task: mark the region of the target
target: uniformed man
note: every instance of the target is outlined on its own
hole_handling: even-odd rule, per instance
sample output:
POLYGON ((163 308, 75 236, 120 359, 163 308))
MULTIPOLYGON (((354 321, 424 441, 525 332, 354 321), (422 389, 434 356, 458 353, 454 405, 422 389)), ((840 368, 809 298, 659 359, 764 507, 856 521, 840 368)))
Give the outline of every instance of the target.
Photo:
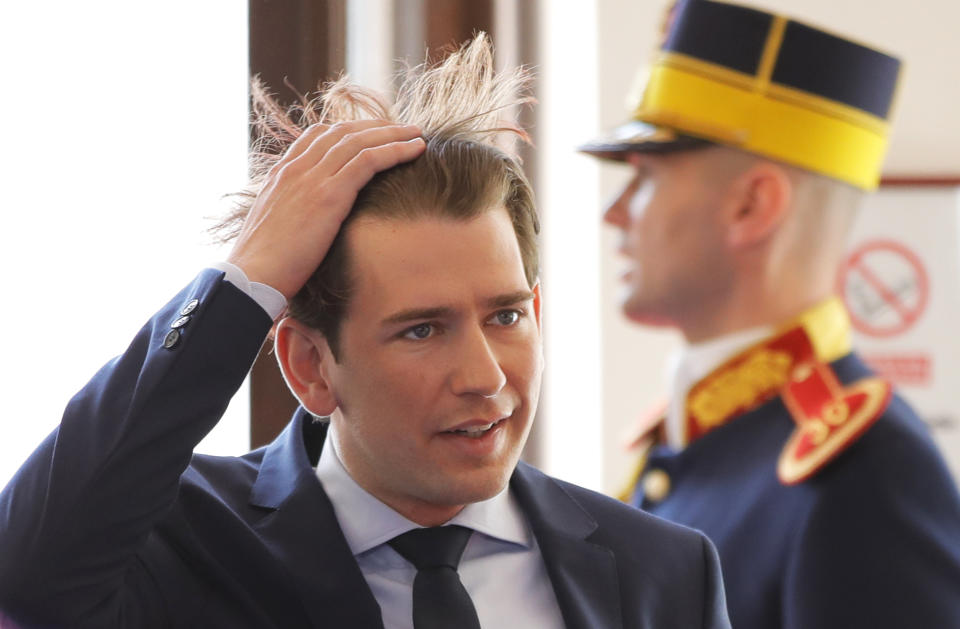
POLYGON ((901 71, 895 57, 800 22, 743 6, 704 0, 689 0, 673 6, 661 46, 636 99, 631 121, 581 150, 628 164, 635 175, 603 215, 621 233, 620 252, 630 261, 622 310, 632 322, 678 327, 687 341, 673 373, 673 392, 662 416, 639 430, 640 466, 625 498, 643 509, 706 532, 719 547, 732 625, 742 629, 798 628, 960 627, 960 497, 943 461, 916 413, 852 351, 848 316, 834 292, 836 274, 861 196, 876 187, 887 142, 890 113, 901 71))

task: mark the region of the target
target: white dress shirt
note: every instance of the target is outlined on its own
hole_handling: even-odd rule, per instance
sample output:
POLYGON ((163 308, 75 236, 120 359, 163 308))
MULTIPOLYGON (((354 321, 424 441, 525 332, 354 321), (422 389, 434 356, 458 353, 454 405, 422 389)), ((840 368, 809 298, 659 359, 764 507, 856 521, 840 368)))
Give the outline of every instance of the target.
MULTIPOLYGON (((489 500, 468 505, 448 523, 461 525, 474 531, 464 551, 458 571, 465 588, 472 598, 482 627, 489 628, 509 627, 547 629, 564 627, 561 613, 536 540, 516 499, 507 488, 489 500)), ((401 515, 359 486, 344 468, 336 451, 334 428, 331 424, 317 467, 317 475, 331 501, 341 529, 366 581, 380 606, 385 629, 412 629, 412 590, 416 569, 385 542, 419 526, 401 515)))
POLYGON ((284 295, 274 288, 266 284, 250 281, 243 270, 229 262, 223 261, 210 266, 225 273, 224 278, 250 297, 260 305, 272 319, 276 320, 286 307, 287 303, 284 295))
POLYGON ((740 352, 770 336, 776 328, 769 326, 764 326, 739 331, 696 344, 687 345, 676 351, 671 357, 668 363, 667 374, 669 381, 670 398, 666 420, 666 434, 668 446, 681 450, 686 444, 685 426, 687 397, 692 387, 726 361, 740 352))

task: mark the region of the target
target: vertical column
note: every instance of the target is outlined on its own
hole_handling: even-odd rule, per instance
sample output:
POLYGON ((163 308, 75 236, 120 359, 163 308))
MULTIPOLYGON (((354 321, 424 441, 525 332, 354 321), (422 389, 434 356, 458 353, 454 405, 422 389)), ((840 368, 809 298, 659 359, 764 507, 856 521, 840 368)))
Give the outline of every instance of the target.
POLYGON ((543 393, 542 466, 549 473, 593 489, 601 489, 603 474, 603 437, 605 428, 602 392, 600 278, 599 252, 601 224, 599 206, 599 169, 595 161, 576 153, 576 146, 597 134, 599 128, 597 99, 598 87, 598 8, 596 1, 582 0, 576 3, 543 3, 539 22, 543 63, 539 65, 540 81, 537 110, 539 185, 538 195, 543 223, 543 274, 544 326, 547 368, 543 393))
MULTIPOLYGON (((283 2, 271 0, 249 0, 249 55, 251 76, 258 75, 277 95, 281 102, 292 103, 297 95, 284 84, 288 83, 298 92, 312 92, 320 82, 334 78, 344 68, 346 49, 346 0, 291 0, 283 2)), ((254 365, 250 379, 251 447, 258 447, 271 441, 284 428, 297 404, 283 380, 272 351, 272 342, 268 341, 254 365)))

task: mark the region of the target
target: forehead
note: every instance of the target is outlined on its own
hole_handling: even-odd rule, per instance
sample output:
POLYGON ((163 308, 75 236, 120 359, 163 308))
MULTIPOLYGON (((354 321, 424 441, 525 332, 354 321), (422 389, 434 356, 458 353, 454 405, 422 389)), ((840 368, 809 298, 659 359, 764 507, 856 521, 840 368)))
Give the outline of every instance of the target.
POLYGON ((636 152, 629 155, 627 160, 633 167, 636 174, 662 181, 674 182, 680 190, 688 192, 696 188, 714 188, 726 186, 731 179, 757 161, 757 157, 748 153, 720 145, 713 145, 705 147, 662 153, 644 153, 636 152))
POLYGON ((659 152, 657 151, 634 151, 627 154, 625 160, 634 167, 640 169, 676 169, 696 161, 696 158, 705 152, 701 150, 678 150, 674 151, 659 152))
POLYGON ((487 298, 510 291, 528 289, 518 242, 509 216, 503 207, 494 207, 470 219, 453 219, 444 217, 398 218, 363 217, 350 225, 347 237, 351 270, 355 292, 351 301, 359 308, 372 306, 373 297, 382 308, 428 305, 474 298, 487 298))

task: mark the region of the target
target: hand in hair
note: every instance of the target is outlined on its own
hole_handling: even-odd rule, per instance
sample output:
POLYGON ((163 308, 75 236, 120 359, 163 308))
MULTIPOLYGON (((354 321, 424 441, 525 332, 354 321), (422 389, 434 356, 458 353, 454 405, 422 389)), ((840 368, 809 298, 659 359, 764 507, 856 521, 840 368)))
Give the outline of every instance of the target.
POLYGON ((331 125, 315 124, 302 133, 270 171, 242 226, 228 260, 242 269, 251 281, 264 283, 278 290, 289 300, 306 282, 323 259, 351 208, 358 192, 376 173, 417 157, 425 148, 420 129, 411 125, 398 125, 379 120, 359 120, 331 125))

